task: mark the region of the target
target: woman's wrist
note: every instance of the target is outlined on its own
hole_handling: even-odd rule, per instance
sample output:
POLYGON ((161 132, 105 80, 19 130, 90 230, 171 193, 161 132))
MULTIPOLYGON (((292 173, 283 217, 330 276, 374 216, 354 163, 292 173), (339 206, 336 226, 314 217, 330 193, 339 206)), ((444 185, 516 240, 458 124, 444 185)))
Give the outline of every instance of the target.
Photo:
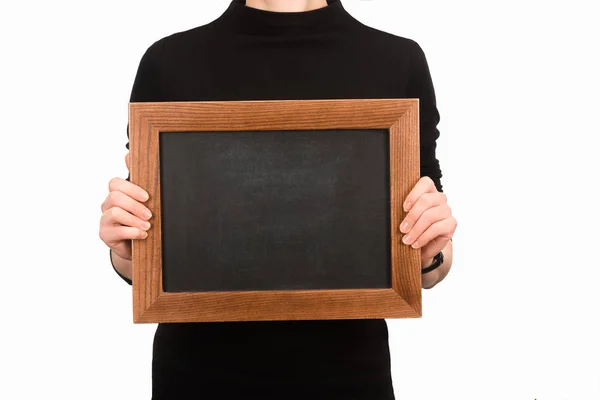
POLYGON ((435 259, 433 257, 427 260, 422 261, 421 265, 421 269, 424 269, 428 267, 433 264, 433 263, 435 259))
POLYGON ((446 277, 452 265, 453 254, 452 237, 442 250, 432 258, 423 260, 421 265, 422 275, 422 287, 429 290, 446 277))
POLYGON ((441 261, 442 263, 434 266, 434 264, 437 260, 437 257, 433 257, 432 259, 427 261, 422 267, 422 287, 425 289, 429 289, 435 286, 441 279, 440 275, 440 271, 443 267, 446 260, 442 257, 441 261))
POLYGON ((132 270, 132 261, 124 258, 115 253, 113 249, 110 249, 110 260, 113 267, 116 272, 120 276, 125 280, 131 284, 132 270))
POLYGON ((424 274, 421 275, 422 279, 422 288, 426 289, 430 289, 434 287, 440 280, 439 272, 439 268, 428 273, 424 274))

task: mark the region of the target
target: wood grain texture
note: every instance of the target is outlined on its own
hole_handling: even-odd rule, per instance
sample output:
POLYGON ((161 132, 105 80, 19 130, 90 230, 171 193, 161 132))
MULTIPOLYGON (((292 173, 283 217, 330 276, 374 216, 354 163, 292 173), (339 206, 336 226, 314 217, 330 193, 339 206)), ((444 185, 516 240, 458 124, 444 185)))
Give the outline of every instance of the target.
POLYGON ((326 319, 353 319, 407 317, 417 317, 418 315, 410 305, 392 289, 350 290, 277 291, 177 293, 163 293, 135 322, 145 322, 238 321, 255 320, 303 320, 326 319))
POLYGON ((419 149, 420 139, 418 134, 406 134, 419 128, 419 116, 418 103, 416 103, 404 113, 401 118, 390 127, 390 175, 391 197, 391 217, 392 285, 394 289, 420 316, 422 307, 421 298, 421 263, 420 250, 416 250, 402 243, 403 235, 400 231, 399 226, 407 213, 403 210, 403 203, 405 198, 418 181, 420 177, 420 152, 413 149, 419 149), (418 265, 420 268, 407 268, 407 265, 418 265))
POLYGON ((403 200, 420 177, 419 152, 419 122, 418 99, 353 99, 349 100, 311 100, 200 102, 131 103, 129 113, 131 168, 131 181, 147 190, 150 195, 147 205, 153 213, 152 226, 146 239, 133 241, 133 315, 135 323, 222 321, 267 320, 392 318, 412 318, 421 316, 421 292, 420 251, 401 244, 401 234, 398 227, 405 214, 402 208, 403 200), (174 293, 162 292, 162 261, 159 139, 160 132, 294 130, 359 129, 383 129, 390 131, 391 251, 392 289, 257 291, 174 293))

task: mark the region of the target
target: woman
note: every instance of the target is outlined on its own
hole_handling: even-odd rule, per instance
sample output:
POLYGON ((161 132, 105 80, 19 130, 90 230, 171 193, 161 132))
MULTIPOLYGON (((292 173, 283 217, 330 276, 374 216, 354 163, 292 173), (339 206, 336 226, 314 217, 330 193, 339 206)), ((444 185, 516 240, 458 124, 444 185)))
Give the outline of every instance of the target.
MULTIPOLYGON (((431 288, 445 277, 452 263, 452 236, 457 225, 442 191, 440 167, 435 155, 439 118, 432 81, 424 53, 416 42, 367 27, 348 14, 339 0, 233 0, 221 16, 209 24, 161 39, 148 48, 141 60, 131 95, 131 102, 167 101, 389 98, 420 98, 421 178, 406 198, 404 206, 409 212, 400 226, 404 244, 422 249, 423 288, 431 288)), ((228 399, 267 398, 288 399, 301 398, 324 399, 393 399, 386 320, 344 320, 340 321, 303 321, 160 324, 155 335, 153 359, 153 399, 223 398, 228 399)), ((144 204, 149 196, 143 189, 123 179, 113 178, 109 185, 110 192, 102 206, 100 236, 110 248, 114 269, 131 284, 131 239, 145 239, 152 218, 144 204)))

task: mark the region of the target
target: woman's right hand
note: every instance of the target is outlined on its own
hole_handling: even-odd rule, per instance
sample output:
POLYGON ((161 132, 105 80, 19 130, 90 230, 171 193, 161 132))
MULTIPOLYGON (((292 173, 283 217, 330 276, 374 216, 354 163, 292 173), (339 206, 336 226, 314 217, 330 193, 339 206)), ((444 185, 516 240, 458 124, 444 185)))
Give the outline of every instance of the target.
MULTIPOLYGON (((150 225, 149 220, 152 216, 151 212, 143 203, 147 201, 149 197, 147 192, 140 187, 122 178, 115 177, 109 181, 109 193, 101 207, 102 213, 100 224, 100 237, 104 242, 115 254, 124 259, 132 260, 131 239, 145 239, 150 225)), ((129 171, 129 152, 126 156, 126 164, 129 171)))

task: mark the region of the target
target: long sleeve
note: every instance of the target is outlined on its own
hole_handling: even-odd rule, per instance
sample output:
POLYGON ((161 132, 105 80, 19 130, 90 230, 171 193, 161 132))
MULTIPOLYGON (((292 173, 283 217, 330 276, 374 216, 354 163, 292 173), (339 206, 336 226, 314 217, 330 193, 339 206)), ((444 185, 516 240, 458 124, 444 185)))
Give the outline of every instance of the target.
POLYGON ((424 52, 418 43, 412 40, 413 45, 411 49, 411 59, 410 80, 408 88, 408 96, 412 98, 419 98, 420 112, 420 135, 421 177, 426 176, 430 177, 434 182, 438 191, 443 191, 441 180, 442 174, 439 162, 436 156, 436 142, 440 135, 437 126, 440 120, 440 116, 437 107, 435 92, 428 64, 424 52))
MULTIPOLYGON (((130 97, 130 102, 156 102, 161 101, 161 87, 159 69, 159 65, 161 61, 161 52, 162 40, 155 43, 146 50, 139 64, 130 97)), ((127 141, 126 148, 129 149, 129 144, 127 141)), ((127 128, 127 136, 129 139, 129 132, 127 128)))
MULTIPOLYGON (((130 102, 151 102, 160 101, 161 94, 160 85, 160 77, 158 71, 158 64, 160 60, 160 49, 161 41, 155 43, 146 50, 139 64, 130 97, 130 102)), ((114 270, 124 281, 131 285, 132 281, 119 273, 112 262, 112 258, 109 254, 109 259, 114 270)), ((127 138, 129 138, 129 127, 127 124, 127 138)), ((129 151, 129 140, 125 146, 129 151)), ((130 180, 130 173, 125 180, 130 180)))

